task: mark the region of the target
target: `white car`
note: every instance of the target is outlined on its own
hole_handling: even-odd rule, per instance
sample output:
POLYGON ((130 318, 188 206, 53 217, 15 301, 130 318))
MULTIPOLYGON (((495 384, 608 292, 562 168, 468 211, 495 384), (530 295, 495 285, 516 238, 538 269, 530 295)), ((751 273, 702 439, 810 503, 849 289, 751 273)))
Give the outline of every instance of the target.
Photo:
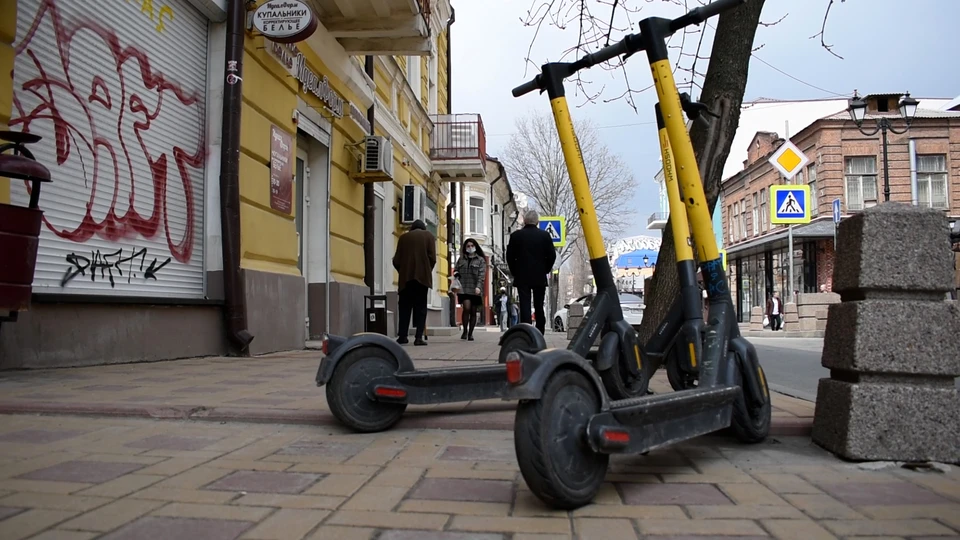
MULTIPOLYGON (((624 317, 627 322, 633 326, 638 327, 642 321, 645 306, 642 299, 636 295, 624 293, 619 293, 619 299, 624 317)), ((563 308, 557 311, 552 318, 552 326, 554 331, 563 332, 567 328, 568 310, 570 304, 565 304, 563 308)), ((586 313, 594 297, 592 293, 576 299, 572 303, 582 304, 586 313)))

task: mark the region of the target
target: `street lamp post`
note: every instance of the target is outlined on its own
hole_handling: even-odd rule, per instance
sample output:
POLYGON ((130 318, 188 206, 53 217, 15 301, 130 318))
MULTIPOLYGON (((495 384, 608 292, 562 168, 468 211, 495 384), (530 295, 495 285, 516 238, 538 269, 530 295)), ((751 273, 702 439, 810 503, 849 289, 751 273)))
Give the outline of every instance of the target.
POLYGON ((855 93, 853 97, 848 102, 848 113, 860 132, 866 136, 872 136, 881 131, 882 137, 884 180, 884 201, 889 203, 890 197, 889 172, 888 165, 888 149, 887 132, 889 131, 899 135, 907 132, 914 117, 919 102, 908 93, 900 100, 899 107, 900 116, 905 120, 905 127, 901 130, 896 129, 892 123, 892 119, 886 116, 875 118, 876 126, 872 131, 863 129, 862 125, 866 115, 867 103, 855 93))

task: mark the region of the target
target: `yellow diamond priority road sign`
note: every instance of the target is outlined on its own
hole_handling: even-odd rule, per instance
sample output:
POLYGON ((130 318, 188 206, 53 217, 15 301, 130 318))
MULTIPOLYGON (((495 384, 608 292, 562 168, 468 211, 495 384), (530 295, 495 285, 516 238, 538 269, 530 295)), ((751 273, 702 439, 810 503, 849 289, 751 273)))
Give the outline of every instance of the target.
POLYGON ((786 140, 769 159, 769 163, 782 173, 789 181, 791 179, 809 163, 809 158, 795 145, 791 141, 786 140))

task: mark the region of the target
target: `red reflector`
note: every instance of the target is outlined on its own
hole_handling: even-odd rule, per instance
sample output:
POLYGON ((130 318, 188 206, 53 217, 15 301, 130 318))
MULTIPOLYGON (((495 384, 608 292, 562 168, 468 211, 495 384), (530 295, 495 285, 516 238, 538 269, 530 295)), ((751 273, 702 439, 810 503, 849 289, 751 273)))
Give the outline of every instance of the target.
POLYGON ((328 336, 325 335, 322 340, 321 345, 322 354, 327 355, 329 354, 329 340, 328 336))
POLYGON ((395 398, 404 398, 407 396, 407 392, 401 388, 397 388, 381 386, 377 386, 374 390, 374 394, 378 396, 384 397, 395 398))
POLYGON ((511 384, 519 384, 522 379, 522 364, 519 356, 516 352, 512 352, 507 355, 505 363, 506 365, 507 381, 511 384))
POLYGON ((608 442, 617 443, 629 443, 630 439, 629 433, 625 431, 605 430, 602 435, 603 439, 608 442))

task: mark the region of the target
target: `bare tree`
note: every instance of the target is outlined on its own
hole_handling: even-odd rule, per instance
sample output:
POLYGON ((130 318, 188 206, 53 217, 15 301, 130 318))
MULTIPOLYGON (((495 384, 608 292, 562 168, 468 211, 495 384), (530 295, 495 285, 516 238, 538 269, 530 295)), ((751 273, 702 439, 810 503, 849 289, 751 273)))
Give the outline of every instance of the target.
MULTIPOLYGON (((577 241, 582 235, 579 214, 571 188, 567 169, 552 117, 547 114, 534 111, 516 120, 516 127, 506 150, 503 161, 515 190, 524 193, 542 215, 562 216, 566 219, 567 241, 558 256, 561 266, 576 250, 577 241)), ((636 190, 637 182, 623 159, 612 151, 601 141, 598 131, 592 122, 575 120, 574 123, 588 175, 592 195, 601 227, 605 235, 614 236, 622 232, 630 218, 630 198, 623 195, 636 190)))

